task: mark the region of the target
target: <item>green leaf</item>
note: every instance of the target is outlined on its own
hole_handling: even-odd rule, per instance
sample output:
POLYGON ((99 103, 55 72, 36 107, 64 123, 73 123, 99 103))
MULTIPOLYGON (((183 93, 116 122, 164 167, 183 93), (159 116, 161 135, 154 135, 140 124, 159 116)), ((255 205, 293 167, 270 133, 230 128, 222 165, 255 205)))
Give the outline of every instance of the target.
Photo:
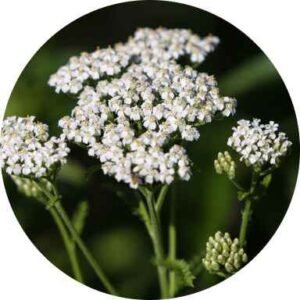
POLYGON ((249 192, 245 192, 239 191, 237 193, 237 197, 239 201, 241 201, 245 200, 245 197, 246 199, 249 195, 249 192))
POLYGON ((172 260, 170 259, 166 259, 166 260, 158 262, 156 261, 157 264, 165 267, 168 269, 176 272, 176 279, 178 280, 177 285, 178 286, 194 287, 193 283, 195 278, 194 274, 191 271, 190 266, 185 260, 181 259, 172 260))
POLYGON ((150 235, 151 233, 152 235, 151 226, 151 222, 149 217, 148 212, 142 200, 140 200, 138 204, 138 207, 134 210, 134 214, 138 216, 145 225, 150 235))
POLYGON ((78 234, 81 235, 83 231, 88 213, 89 209, 87 201, 83 201, 79 203, 73 215, 72 220, 73 225, 78 234))
POLYGON ((268 188, 271 182, 272 178, 272 174, 270 174, 266 175, 261 181, 260 184, 266 189, 268 188))
POLYGON ((265 196, 266 193, 268 188, 270 185, 272 179, 272 175, 270 174, 269 174, 260 179, 260 180, 258 185, 256 186, 254 196, 256 197, 253 199, 259 199, 265 196))
POLYGON ((195 275, 193 276, 197 276, 202 272, 203 268, 203 264, 202 260, 204 256, 204 253, 203 253, 195 255, 192 259, 189 260, 189 264, 191 272, 195 275))

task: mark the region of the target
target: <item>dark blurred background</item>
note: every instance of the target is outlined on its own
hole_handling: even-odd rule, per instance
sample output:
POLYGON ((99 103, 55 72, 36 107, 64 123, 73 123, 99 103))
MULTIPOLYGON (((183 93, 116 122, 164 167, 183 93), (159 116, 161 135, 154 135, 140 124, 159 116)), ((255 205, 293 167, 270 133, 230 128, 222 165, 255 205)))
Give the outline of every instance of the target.
MULTIPOLYGON (((79 19, 67 26, 50 39, 34 56, 25 68, 17 82, 7 106, 6 115, 36 115, 39 120, 49 124, 51 133, 58 134, 57 122, 63 116, 68 114, 75 105, 75 100, 63 95, 57 95, 47 84, 49 76, 53 73, 73 55, 77 55, 82 51, 93 51, 97 47, 106 47, 120 41, 124 41, 139 27, 150 27, 187 28, 202 36, 211 33, 219 37, 221 41, 215 52, 209 55, 204 63, 200 65, 199 70, 215 75, 219 83, 221 94, 238 98, 238 111, 234 118, 228 118, 202 127, 200 140, 189 145, 188 151, 196 169, 190 181, 177 183, 177 198, 178 256, 188 260, 203 252, 207 238, 217 230, 228 231, 233 235, 238 235, 240 216, 240 207, 234 189, 223 176, 216 175, 213 166, 213 161, 219 151, 227 150, 226 143, 232 127, 238 119, 256 117, 266 121, 273 120, 279 123, 282 131, 286 132, 293 144, 293 151, 280 169, 275 172, 267 197, 257 203, 249 230, 248 251, 251 259, 260 251, 273 235, 285 214, 293 193, 298 171, 299 145, 296 116, 288 93, 283 82, 275 68, 256 44, 237 29, 223 20, 211 14, 189 6, 169 2, 151 1, 138 1, 111 6, 94 12, 79 19)), ((87 175, 87 170, 97 162, 89 157, 82 149, 73 146, 72 153, 67 165, 62 169, 58 179, 64 205, 70 214, 81 200, 87 200, 90 206, 90 210, 83 236, 105 270, 124 296, 135 298, 152 298, 158 296, 155 267, 149 262, 152 257, 152 247, 141 222, 132 214, 128 204, 136 196, 129 188, 98 172, 87 175)), ((43 207, 19 194, 10 179, 5 176, 7 192, 13 209, 25 232, 41 252, 60 269, 70 275, 70 267, 60 238, 49 214, 43 207)), ((218 282, 217 278, 202 271, 194 289, 183 290, 182 295, 204 289, 218 282)), ((102 290, 92 271, 83 263, 85 281, 89 286, 102 290)), ((240 171, 242 179, 247 180, 248 172, 244 169, 240 171)), ((163 216, 167 217, 166 207, 163 216)))

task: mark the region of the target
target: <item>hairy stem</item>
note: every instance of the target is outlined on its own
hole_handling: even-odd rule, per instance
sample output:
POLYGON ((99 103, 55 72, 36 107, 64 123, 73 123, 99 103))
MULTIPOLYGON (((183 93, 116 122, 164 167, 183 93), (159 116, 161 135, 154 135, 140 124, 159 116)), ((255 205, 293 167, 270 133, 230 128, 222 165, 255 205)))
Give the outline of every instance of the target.
POLYGON ((245 205, 245 206, 242 212, 242 219, 239 236, 239 239, 241 247, 245 246, 246 242, 247 230, 249 221, 252 213, 251 204, 251 199, 247 199, 245 205))
MULTIPOLYGON (((69 235, 69 233, 64 224, 62 220, 57 212, 53 207, 54 206, 50 206, 48 209, 56 225, 61 236, 68 256, 74 277, 78 281, 83 283, 83 278, 76 252, 76 248, 74 246, 72 238, 69 235)), ((51 202, 54 197, 48 192, 40 186, 37 182, 33 181, 34 186, 37 188, 45 195, 47 199, 51 202)), ((46 207, 47 205, 47 201, 45 200, 41 200, 39 199, 41 203, 43 203, 46 207)))
POLYGON ((105 288, 106 288, 108 292, 114 295, 118 295, 117 291, 115 289, 110 282, 100 267, 97 262, 84 243, 73 226, 72 223, 69 218, 64 209, 59 201, 54 202, 54 206, 58 213, 61 218, 70 232, 71 235, 78 247, 82 252, 84 256, 92 268, 95 272, 97 276, 100 280, 105 288))
POLYGON ((55 223, 56 224, 61 236, 64 243, 65 248, 70 261, 70 262, 74 276, 74 278, 80 282, 83 282, 83 279, 79 264, 76 253, 76 249, 73 244, 73 242, 69 235, 67 230, 64 225, 59 215, 56 210, 52 207, 48 209, 50 210, 49 211, 52 216, 55 223))
POLYGON ((52 189, 51 193, 43 189, 37 184, 39 188, 49 200, 49 203, 47 207, 48 210, 57 212, 57 216, 61 219, 62 223, 65 225, 69 232, 71 237, 75 242, 92 268, 95 272, 97 276, 107 290, 109 292, 114 295, 118 295, 115 289, 109 281, 95 259, 86 246, 73 226, 72 222, 65 211, 59 200, 60 197, 54 184, 52 182, 52 189))
MULTIPOLYGON (((169 231, 169 254, 168 256, 170 260, 175 260, 176 258, 176 242, 177 238, 176 235, 176 227, 175 223, 176 215, 176 193, 175 186, 173 186, 170 204, 170 219, 168 231, 169 231)), ((175 296, 176 284, 176 274, 174 270, 171 270, 169 274, 169 294, 170 298, 175 296)))
POLYGON ((245 205, 242 211, 242 220, 240 228, 239 239, 241 247, 244 247, 246 244, 248 224, 251 216, 252 214, 252 205, 253 195, 255 195, 255 193, 260 176, 260 170, 253 170, 252 174, 251 185, 246 197, 245 201, 245 205))
POLYGON ((159 215, 155 207, 153 192, 143 188, 142 192, 146 199, 147 206, 148 208, 151 226, 150 231, 150 236, 153 245, 155 257, 157 261, 157 269, 159 280, 160 289, 162 298, 168 298, 168 289, 167 274, 165 266, 161 266, 161 262, 165 259, 164 249, 163 248, 161 228, 159 215))

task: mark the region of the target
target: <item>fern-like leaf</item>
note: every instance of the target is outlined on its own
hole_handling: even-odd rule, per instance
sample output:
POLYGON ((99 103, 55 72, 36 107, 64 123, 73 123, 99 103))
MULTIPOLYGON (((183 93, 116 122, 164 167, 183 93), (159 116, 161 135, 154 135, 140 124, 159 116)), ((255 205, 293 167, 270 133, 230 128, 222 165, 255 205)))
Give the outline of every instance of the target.
POLYGON ((176 260, 170 259, 166 259, 166 260, 158 262, 156 262, 157 264, 165 267, 170 270, 174 271, 176 274, 177 284, 176 284, 179 288, 179 286, 184 287, 194 287, 193 283, 195 278, 194 274, 191 272, 190 265, 185 260, 181 259, 174 259, 176 260))

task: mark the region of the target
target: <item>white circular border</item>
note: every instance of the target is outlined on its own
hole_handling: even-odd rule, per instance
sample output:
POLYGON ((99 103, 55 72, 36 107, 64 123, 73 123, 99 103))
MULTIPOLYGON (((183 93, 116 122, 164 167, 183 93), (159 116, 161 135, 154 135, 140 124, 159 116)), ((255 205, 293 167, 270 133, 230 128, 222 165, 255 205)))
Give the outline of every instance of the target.
MULTIPOLYGON (((96 9, 125 1, 90 0, 86 1, 77 0, 25 1, 11 0, 1 2, 0 7, 1 46, 0 65, 0 104, 1 120, 8 99, 16 80, 31 57, 52 35, 74 20, 96 9)), ((297 0, 276 1, 248 0, 249 1, 223 0, 181 0, 176 2, 192 5, 208 11, 226 20, 241 30, 257 43, 274 64, 284 80, 293 102, 299 120, 300 107, 299 58, 300 49, 299 36, 300 20, 297 0)), ((1 179, 0 188, 0 299, 27 299, 36 300, 41 298, 45 300, 64 299, 81 300, 118 299, 96 291, 76 282, 52 266, 39 252, 23 232, 11 209, 3 184, 1 179)), ((298 200, 300 193, 300 185, 298 181, 293 199, 286 215, 276 234, 256 259, 238 274, 212 288, 190 296, 182 297, 182 299, 202 299, 206 300, 225 299, 235 299, 252 300, 256 298, 263 299, 295 299, 300 296, 298 271, 300 267, 300 240, 298 230, 300 226, 300 204, 298 200)))

